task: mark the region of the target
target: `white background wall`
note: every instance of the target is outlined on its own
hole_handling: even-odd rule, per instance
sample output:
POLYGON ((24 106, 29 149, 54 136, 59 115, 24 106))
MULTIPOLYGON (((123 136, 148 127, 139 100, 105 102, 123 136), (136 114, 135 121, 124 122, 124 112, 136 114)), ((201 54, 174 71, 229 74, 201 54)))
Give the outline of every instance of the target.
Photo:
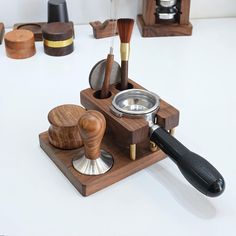
MULTIPOLYGON (((11 26, 15 23, 24 22, 28 22, 45 21, 47 17, 47 0, 0 0, 0 21, 4 22, 6 26, 11 26)), ((67 0, 68 7, 70 19, 76 23, 87 23, 94 20, 104 20, 109 18, 109 6, 110 0, 67 0)), ((204 18, 227 17, 236 17, 236 0, 192 0, 191 11, 191 18, 204 18)), ((142 4, 142 0, 116 0, 118 3, 118 16, 132 17, 136 17, 137 13, 141 12, 142 4)))

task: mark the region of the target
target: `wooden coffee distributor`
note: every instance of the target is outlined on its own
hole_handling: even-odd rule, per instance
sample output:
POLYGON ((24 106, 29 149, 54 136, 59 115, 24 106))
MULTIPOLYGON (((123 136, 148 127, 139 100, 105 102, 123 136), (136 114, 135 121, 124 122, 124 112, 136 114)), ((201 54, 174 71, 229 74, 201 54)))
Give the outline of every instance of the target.
POLYGON ((79 148, 84 145, 83 144, 79 131, 78 126, 78 122, 81 115, 85 113, 85 109, 81 107, 76 105, 69 104, 67 105, 63 105, 55 108, 49 112, 48 116, 48 120, 51 125, 48 131, 49 135, 49 140, 52 145, 58 148, 63 149, 74 149, 79 148))
POLYGON ((156 18, 156 7, 157 1, 155 0, 143 0, 143 7, 142 16, 141 14, 137 16, 137 21, 140 32, 143 37, 147 37, 170 36, 188 36, 192 35, 192 25, 189 20, 190 10, 190 0, 177 0, 177 4, 179 11, 176 18, 174 22, 163 22, 157 19, 156 18))
MULTIPOLYGON (((49 157, 83 196, 88 196, 143 169, 165 158, 166 156, 161 150, 157 148, 156 151, 150 149, 150 142, 148 134, 149 130, 148 125, 145 120, 139 119, 137 120, 125 118, 118 118, 111 113, 109 107, 111 104, 112 98, 120 91, 116 89, 117 85, 113 85, 110 87, 111 97, 104 99, 100 99, 96 98, 96 91, 91 89, 87 89, 81 92, 81 103, 89 110, 96 110, 101 112, 105 116, 107 125, 106 132, 100 148, 110 153, 113 157, 114 161, 114 165, 107 173, 96 176, 90 176, 81 174, 73 168, 72 161, 76 158, 78 158, 84 150, 83 148, 68 150, 59 149, 50 144, 48 132, 40 133, 39 138, 41 147, 49 157), (134 144, 137 141, 136 160, 134 161, 130 159, 130 144, 134 144)), ((161 99, 160 108, 157 114, 158 120, 158 124, 167 129, 173 129, 178 125, 179 117, 179 111, 161 99)), ((129 80, 129 86, 136 88, 143 88, 131 80, 129 80)))
POLYGON ((9 32, 4 36, 6 51, 7 56, 14 59, 23 59, 28 58, 33 56, 36 52, 34 37, 33 33, 31 31, 25 30, 14 30, 10 32, 9 32))

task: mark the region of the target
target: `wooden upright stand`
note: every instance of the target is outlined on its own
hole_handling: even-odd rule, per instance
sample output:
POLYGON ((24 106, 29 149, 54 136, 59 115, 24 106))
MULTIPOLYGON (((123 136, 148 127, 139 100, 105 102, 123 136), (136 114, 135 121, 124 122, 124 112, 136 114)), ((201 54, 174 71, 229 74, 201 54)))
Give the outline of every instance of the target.
MULTIPOLYGON (((83 148, 71 150, 62 150, 54 147, 50 144, 47 131, 39 135, 40 143, 41 148, 46 152, 49 157, 83 196, 87 196, 92 194, 141 170, 161 160, 167 156, 159 149, 155 151, 150 149, 149 130, 148 123, 142 119, 138 119, 120 118, 113 115, 110 109, 112 99, 119 91, 117 85, 111 85, 110 89, 111 97, 104 99, 99 99, 98 95, 100 91, 95 91, 89 88, 85 90, 81 91, 81 104, 88 110, 96 110, 101 112, 106 119, 107 126, 105 135, 101 145, 102 149, 112 154, 114 161, 114 165, 107 173, 96 176, 90 176, 81 174, 75 170, 72 164, 73 159, 78 158, 83 151, 83 148), (136 160, 130 160, 130 144, 137 144, 136 155, 136 160)), ((157 115, 158 124, 168 130, 175 128, 178 124, 179 120, 179 111, 161 99, 160 108, 157 115)), ((134 88, 143 88, 131 80, 129 80, 129 87, 134 88)))
POLYGON ((177 14, 176 21, 171 23, 163 22, 157 20, 156 17, 156 0, 143 0, 143 11, 142 15, 138 15, 137 20, 138 26, 142 36, 145 37, 171 36, 185 36, 192 35, 192 25, 189 21, 190 7, 190 0, 177 0, 177 6, 179 10, 177 14))

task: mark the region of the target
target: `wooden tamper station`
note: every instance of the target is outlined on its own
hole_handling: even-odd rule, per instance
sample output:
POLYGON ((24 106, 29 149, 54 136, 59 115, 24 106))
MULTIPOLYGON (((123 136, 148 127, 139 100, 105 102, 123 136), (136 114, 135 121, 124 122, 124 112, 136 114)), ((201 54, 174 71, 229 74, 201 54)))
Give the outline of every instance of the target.
POLYGON ((52 22, 54 23, 45 24, 42 28, 43 39, 44 45, 44 51, 47 55, 54 56, 65 56, 72 53, 74 49, 73 34, 73 29, 69 23, 57 22, 52 22))
POLYGON ((104 116, 100 112, 96 111, 87 111, 79 120, 78 126, 84 145, 84 154, 73 160, 73 164, 74 168, 82 174, 89 175, 98 175, 106 173, 111 168, 113 164, 113 160, 112 155, 103 150, 100 149, 101 143, 105 132, 106 126, 106 121, 104 116))
MULTIPOLYGON (((177 126, 179 121, 179 111, 172 106, 161 99, 158 95, 153 92, 145 90, 142 86, 129 79, 128 74, 128 65, 130 42, 134 21, 131 19, 118 19, 118 29, 121 42, 121 67, 114 61, 113 48, 112 46, 105 62, 102 60, 94 66, 89 77, 91 87, 80 92, 81 103, 88 111, 81 115, 78 121, 78 129, 85 147, 72 150, 60 150, 51 145, 48 132, 40 134, 40 145, 50 158, 66 176, 70 181, 83 196, 87 196, 98 191, 139 171, 163 159, 168 155, 191 185, 207 196, 214 197, 218 196, 223 193, 225 186, 224 178, 208 161, 199 155, 191 151, 168 132, 177 126)), ((68 136, 69 141, 72 138, 68 136)))
POLYGON ((143 37, 148 37, 169 36, 185 36, 192 35, 192 25, 189 20, 190 10, 190 0, 143 0, 143 7, 142 14, 138 15, 137 20, 138 25, 140 32, 143 37))
MULTIPOLYGON (((149 130, 148 123, 143 119, 132 119, 125 117, 120 118, 114 115, 111 110, 112 101, 115 96, 122 89, 141 88, 143 87, 128 78, 128 57, 123 58, 123 70, 115 60, 111 50, 106 60, 99 61, 92 69, 89 76, 89 83, 91 87, 80 92, 81 104, 88 110, 79 119, 78 126, 84 147, 68 150, 62 149, 57 147, 50 142, 50 132, 41 133, 39 136, 41 148, 46 152, 49 157, 83 196, 88 196, 145 168, 165 158, 166 154, 153 144, 150 146, 149 130), (101 149, 111 154, 109 156, 99 149, 101 149), (105 126, 106 132, 103 138, 105 126), (98 113, 90 110, 94 110, 101 113, 98 113)), ((177 126, 179 121, 179 111, 161 99, 160 108, 157 113, 157 123, 167 130, 171 130, 177 126)), ((129 49, 129 42, 131 37, 134 21, 130 19, 118 20, 121 44, 125 46, 125 54, 128 55, 129 49)))

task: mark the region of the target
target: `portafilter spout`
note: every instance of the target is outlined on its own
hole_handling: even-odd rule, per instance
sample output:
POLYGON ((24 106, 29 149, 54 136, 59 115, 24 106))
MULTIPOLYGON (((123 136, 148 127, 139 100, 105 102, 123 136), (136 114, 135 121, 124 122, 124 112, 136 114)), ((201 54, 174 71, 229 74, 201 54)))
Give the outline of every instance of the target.
POLYGON ((176 164, 189 183, 202 193, 210 197, 216 197, 223 193, 225 187, 225 183, 224 179, 217 169, 209 163, 206 159, 191 151, 175 138, 168 133, 165 129, 156 124, 155 120, 156 114, 159 108, 160 98, 154 93, 145 90, 137 89, 129 89, 131 90, 126 90, 119 93, 113 98, 112 105, 112 110, 119 116, 123 116, 133 118, 143 118, 147 120, 150 128, 150 140, 157 144, 161 150, 167 154, 176 164))

